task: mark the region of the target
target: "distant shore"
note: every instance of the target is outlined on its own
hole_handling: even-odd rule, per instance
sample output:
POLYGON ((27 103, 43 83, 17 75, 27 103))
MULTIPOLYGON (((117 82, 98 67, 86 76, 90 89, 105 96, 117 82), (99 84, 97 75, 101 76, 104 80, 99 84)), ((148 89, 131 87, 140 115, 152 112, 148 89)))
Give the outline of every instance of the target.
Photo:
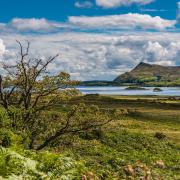
POLYGON ((180 87, 180 84, 175 84, 160 82, 148 84, 149 83, 144 84, 134 83, 116 83, 112 81, 83 81, 79 83, 78 82, 78 86, 115 86, 119 87, 124 86, 132 86, 147 87, 180 87))

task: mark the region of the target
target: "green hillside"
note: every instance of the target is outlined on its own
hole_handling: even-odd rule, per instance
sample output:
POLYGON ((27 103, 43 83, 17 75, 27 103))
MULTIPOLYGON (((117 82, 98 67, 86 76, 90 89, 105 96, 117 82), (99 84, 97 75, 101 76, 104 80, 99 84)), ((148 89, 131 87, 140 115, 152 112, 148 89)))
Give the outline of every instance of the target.
POLYGON ((178 66, 169 66, 153 65, 142 62, 141 63, 137 65, 134 69, 119 76, 114 80, 114 82, 119 84, 124 83, 131 83, 147 85, 151 85, 168 86, 180 86, 180 67, 178 66))

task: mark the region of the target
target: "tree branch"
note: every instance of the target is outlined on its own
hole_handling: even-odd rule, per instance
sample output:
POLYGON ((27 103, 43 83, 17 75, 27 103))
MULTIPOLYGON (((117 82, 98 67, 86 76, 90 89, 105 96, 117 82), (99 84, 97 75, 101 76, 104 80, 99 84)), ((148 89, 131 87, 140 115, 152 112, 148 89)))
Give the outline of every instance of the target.
POLYGON ((3 80, 1 74, 0 76, 0 93, 1 99, 3 103, 3 107, 6 109, 8 109, 8 102, 6 96, 3 91, 4 91, 3 84, 3 80))
POLYGON ((100 127, 105 125, 114 120, 112 119, 108 119, 110 120, 101 123, 95 124, 91 124, 87 126, 85 126, 81 128, 74 130, 68 130, 68 129, 70 126, 70 120, 76 112, 76 111, 77 110, 73 111, 74 112, 70 114, 69 118, 68 118, 66 123, 64 127, 57 131, 53 136, 49 137, 45 140, 43 144, 41 144, 38 148, 37 146, 36 150, 40 150, 44 148, 50 144, 52 142, 58 138, 62 135, 68 134, 72 133, 75 134, 79 132, 88 130, 94 128, 100 127))

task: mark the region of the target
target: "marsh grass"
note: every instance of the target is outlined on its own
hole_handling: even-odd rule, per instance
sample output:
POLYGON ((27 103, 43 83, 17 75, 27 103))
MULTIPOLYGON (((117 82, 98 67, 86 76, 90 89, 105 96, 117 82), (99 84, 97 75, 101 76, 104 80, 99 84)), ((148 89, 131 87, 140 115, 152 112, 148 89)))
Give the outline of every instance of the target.
POLYGON ((17 160, 18 165, 17 168, 10 164, 11 160, 7 161, 8 152, 14 151, 22 156, 25 161, 29 159, 37 164, 33 170, 29 167, 25 168, 28 170, 24 172, 27 177, 43 179, 59 179, 75 179, 90 178, 93 180, 98 179, 138 179, 143 178, 175 180, 180 178, 180 101, 179 97, 173 98, 166 97, 148 96, 102 96, 97 95, 91 95, 75 97, 69 100, 64 100, 60 103, 54 104, 53 110, 46 112, 48 118, 51 114, 69 111, 71 105, 82 103, 89 105, 93 104, 97 105, 102 109, 118 110, 119 115, 116 120, 105 126, 97 129, 81 133, 74 136, 64 136, 53 143, 46 149, 49 151, 35 152, 24 150, 16 143, 12 142, 13 146, 8 147, 8 151, 0 154, 1 161, 0 165, 4 175, 3 177, 8 177, 8 175, 14 177, 23 176, 18 173, 18 167, 24 168, 24 163, 17 160))
MULTIPOLYGON (((117 120, 112 122, 103 128, 103 132, 99 138, 91 132, 88 132, 77 137, 72 141, 70 146, 63 147, 63 150, 69 150, 75 154, 77 158, 84 159, 87 167, 88 167, 102 179, 125 179, 129 177, 133 177, 133 174, 129 173, 125 167, 130 166, 136 174, 135 179, 146 176, 147 170, 151 171, 151 178, 156 179, 161 177, 163 179, 176 179, 180 178, 180 134, 180 101, 178 97, 169 99, 169 97, 145 96, 110 96, 89 95, 78 98, 78 97, 72 99, 68 104, 73 104, 81 102, 88 104, 95 104, 104 109, 115 109, 121 111, 122 113, 117 120), (165 138, 157 138, 155 134, 163 134, 165 138), (135 172, 137 168, 139 172, 135 172), (139 168, 138 163, 141 164, 139 168), (164 168, 161 167, 163 163, 164 168)), ((61 150, 62 146, 57 149, 61 150)))

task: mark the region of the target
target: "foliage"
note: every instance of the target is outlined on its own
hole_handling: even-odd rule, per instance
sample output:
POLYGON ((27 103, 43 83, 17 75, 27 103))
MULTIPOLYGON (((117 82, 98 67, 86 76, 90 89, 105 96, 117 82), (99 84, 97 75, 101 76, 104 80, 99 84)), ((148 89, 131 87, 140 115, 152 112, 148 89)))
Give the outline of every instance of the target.
POLYGON ((60 137, 63 135, 71 134, 72 135, 76 134, 92 129, 103 126, 104 125, 115 119, 116 115, 116 112, 111 110, 112 111, 103 111, 98 108, 98 106, 93 105, 87 106, 82 103, 68 108, 68 113, 59 113, 51 114, 51 121, 47 118, 42 117, 43 120, 42 125, 38 125, 39 129, 38 134, 43 140, 44 138, 44 143, 40 146, 37 148, 39 149, 43 148, 48 142, 48 145, 55 140, 55 141, 60 137), (47 122, 43 121, 47 119, 47 122), (47 124, 44 127, 43 124, 47 124))
POLYGON ((66 87, 71 87, 77 83, 70 80, 70 75, 64 72, 54 75, 47 70, 50 63, 52 63, 58 55, 48 57, 44 60, 38 58, 30 57, 29 52, 30 44, 28 41, 25 49, 21 43, 22 42, 17 41, 20 49, 19 59, 14 66, 3 63, 3 69, 7 72, 5 77, 0 76, 0 93, 1 103, 5 110, 10 120, 10 125, 13 131, 22 135, 24 141, 29 148, 39 150, 44 148, 61 136, 65 134, 74 134, 106 124, 112 120, 109 113, 102 112, 95 106, 86 107, 85 105, 81 105, 70 107, 69 111, 48 115, 48 111, 52 110, 52 105, 56 104, 64 100, 69 100, 69 98, 77 96, 80 94, 77 90, 72 89, 67 91, 66 87))
POLYGON ((0 128, 7 127, 9 127, 10 123, 10 120, 6 110, 5 109, 0 107, 0 128))
POLYGON ((75 117, 93 114, 97 111, 96 106, 90 107, 94 103, 100 106, 98 114, 104 113, 113 114, 112 109, 116 109, 116 121, 113 121, 102 127, 87 130, 73 135, 69 134, 65 134, 48 145, 48 151, 41 151, 23 150, 23 146, 18 143, 16 147, 12 144, 7 148, 3 147, 0 156, 0 174, 3 178, 20 179, 24 178, 31 179, 108 179, 140 179, 144 178, 159 179, 179 179, 180 175, 179 172, 180 166, 178 138, 180 117, 179 114, 179 98, 153 97, 129 97, 124 97, 87 96, 80 96, 68 101, 65 99, 64 104, 55 104, 54 109, 44 112, 44 116, 58 124, 57 116, 66 116, 68 112, 72 111, 72 103, 77 105, 81 101, 88 105, 81 104, 80 108, 75 117), (122 117, 122 110, 127 112, 122 117))
POLYGON ((5 128, 1 128, 0 131, 0 145, 4 147, 11 147, 9 146, 18 147, 16 146, 21 147, 22 145, 22 138, 21 136, 14 133, 9 129, 5 128))
POLYGON ((162 140, 166 138, 166 135, 160 132, 156 132, 154 136, 155 137, 160 140, 162 140))
POLYGON ((16 131, 20 131, 26 134, 29 138, 29 147, 32 148, 33 143, 34 139, 33 134, 38 134, 31 129, 34 124, 38 124, 38 119, 41 115, 41 112, 45 110, 52 105, 56 98, 56 94, 59 93, 59 89, 63 89, 68 85, 72 85, 73 83, 70 79, 70 75, 64 72, 60 72, 59 74, 55 75, 51 75, 47 70, 49 64, 53 62, 58 55, 52 56, 54 57, 49 57, 45 60, 30 57, 29 52, 30 42, 27 43, 27 48, 23 48, 22 44, 18 40, 17 42, 20 48, 19 59, 14 66, 3 63, 3 68, 6 72, 5 77, 0 76, 0 91, 1 105, 5 108, 6 112, 11 120, 11 127, 16 131))
POLYGON ((73 143, 71 151, 75 154, 78 154, 80 159, 85 159, 87 165, 96 175, 102 179, 125 179, 129 176, 134 176, 131 174, 126 174, 125 168, 129 165, 133 166, 136 170, 141 163, 144 167, 142 167, 142 173, 138 172, 135 177, 138 179, 145 175, 145 166, 151 172, 151 177, 155 178, 159 177, 172 179, 176 177, 175 174, 178 174, 176 169, 180 168, 178 165, 180 161, 179 162, 178 155, 178 147, 172 144, 167 141, 160 141, 152 136, 146 135, 139 133, 132 133, 125 131, 123 132, 113 132, 105 133, 99 140, 98 138, 92 139, 86 139, 76 138, 73 143), (162 160, 165 164, 166 168, 162 169, 154 165, 158 160, 162 160), (139 165, 136 164, 139 163, 139 165))
POLYGON ((74 157, 68 157, 67 155, 51 153, 49 152, 45 152, 37 154, 33 152, 27 151, 22 151, 21 154, 20 154, 15 151, 10 149, 6 149, 1 147, 0 152, 0 177, 6 178, 19 179, 25 178, 30 179, 62 179, 66 180, 71 179, 78 179, 78 177, 80 177, 83 172, 86 172, 86 168, 84 166, 83 162, 77 161, 72 158, 74 157))
POLYGON ((55 178, 68 179, 75 179, 79 177, 82 173, 86 171, 86 170, 82 162, 80 161, 75 161, 72 157, 64 156, 66 155, 55 154, 47 152, 43 152, 43 153, 38 154, 37 159, 39 163, 38 168, 39 170, 44 172, 50 176, 52 178, 57 179, 55 178))

